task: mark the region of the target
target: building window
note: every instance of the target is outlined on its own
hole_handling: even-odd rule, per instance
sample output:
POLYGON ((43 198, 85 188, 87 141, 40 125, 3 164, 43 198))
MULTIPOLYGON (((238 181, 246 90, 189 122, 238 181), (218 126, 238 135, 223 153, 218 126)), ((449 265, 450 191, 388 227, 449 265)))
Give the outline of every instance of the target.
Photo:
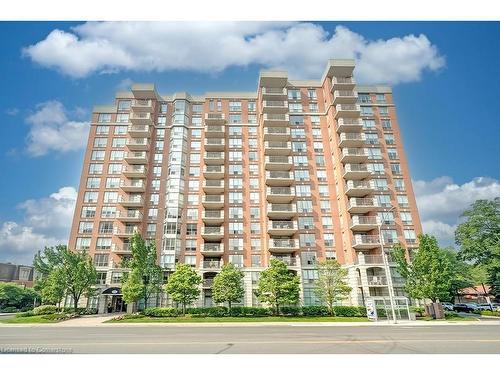
POLYGON ((301 98, 300 91, 301 90, 293 89, 289 89, 288 92, 288 99, 291 100, 299 100, 301 98))
POLYGON ((94 265, 97 267, 107 267, 109 263, 109 254, 102 254, 98 253, 94 255, 94 265))
POLYGON ((76 240, 76 250, 90 250, 91 238, 83 237, 77 237, 76 240))
POLYGON ((98 122, 101 123, 107 123, 111 122, 111 114, 107 113, 102 113, 98 115, 98 122))
POLYGON ((118 110, 121 111, 125 110, 129 110, 131 106, 131 100, 119 100, 118 103, 118 110))
POLYGON ((97 238, 96 249, 99 250, 109 250, 111 247, 111 238, 107 238, 99 237, 97 238))
POLYGON ((364 93, 359 93, 358 96, 358 102, 363 103, 370 103, 371 101, 370 94, 364 93))

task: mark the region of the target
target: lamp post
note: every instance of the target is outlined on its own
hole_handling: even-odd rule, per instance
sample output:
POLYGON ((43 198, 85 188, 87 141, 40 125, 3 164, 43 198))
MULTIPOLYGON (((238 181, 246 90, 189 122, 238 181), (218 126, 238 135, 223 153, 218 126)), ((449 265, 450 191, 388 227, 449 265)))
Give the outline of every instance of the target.
MULTIPOLYGON (((392 277, 386 252, 384 248, 384 244, 383 237, 381 232, 382 228, 382 221, 381 219, 378 226, 379 232, 379 238, 383 263, 386 275, 390 301, 392 316, 392 323, 397 325, 397 320, 395 312, 395 307, 393 289, 392 277)), ((392 212, 395 208, 393 205, 389 210, 383 212, 392 212)))

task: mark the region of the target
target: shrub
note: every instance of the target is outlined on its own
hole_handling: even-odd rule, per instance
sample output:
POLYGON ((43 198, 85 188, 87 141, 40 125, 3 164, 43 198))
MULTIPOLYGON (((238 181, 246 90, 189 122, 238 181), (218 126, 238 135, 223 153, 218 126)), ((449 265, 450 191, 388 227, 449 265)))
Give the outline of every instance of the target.
POLYGON ((445 318, 445 319, 454 318, 454 317, 458 317, 460 315, 456 312, 452 311, 446 311, 444 312, 445 318))
POLYGON ((302 314, 305 316, 328 316, 329 314, 328 308, 325 306, 303 306, 302 309, 302 314))
POLYGON ((334 311, 336 316, 347 317, 365 317, 366 315, 366 308, 362 307, 354 306, 334 306, 334 311))
POLYGON ((35 315, 33 311, 31 310, 29 311, 21 312, 16 314, 16 317, 24 317, 33 316, 35 315))
POLYGON ((284 306, 280 308, 280 311, 281 315, 290 316, 297 316, 301 315, 302 311, 301 312, 301 307, 293 306, 284 306))
POLYGON ((425 307, 421 306, 410 306, 410 311, 416 313, 414 314, 418 317, 421 317, 425 315, 425 307))
POLYGON ((52 313, 54 314, 50 314, 43 316, 44 321, 45 320, 54 321, 62 321, 78 317, 79 315, 75 313, 52 313))
POLYGON ((243 307, 237 306, 239 307, 234 307, 231 309, 230 316, 237 317, 254 317, 267 316, 272 314, 271 310, 267 308, 259 307, 243 307))
POLYGON ((42 305, 33 309, 33 314, 36 315, 54 314, 57 313, 57 307, 54 305, 42 305))
POLYGON ((95 308, 77 308, 76 313, 73 307, 65 307, 61 309, 61 312, 68 313, 75 313, 79 315, 90 315, 97 314, 97 309, 95 308))
POLYGON ((500 311, 491 311, 487 310, 485 311, 481 311, 481 315, 488 316, 496 316, 500 317, 500 311))
POLYGON ((151 317, 176 317, 182 315, 182 311, 180 309, 172 308, 167 308, 149 307, 151 308, 146 308, 142 313, 143 315, 151 317))
POLYGON ((190 308, 186 309, 186 313, 193 316, 208 317, 220 317, 229 316, 229 309, 223 306, 216 306, 214 307, 210 307, 190 308))
POLYGON ((18 311, 18 308, 12 306, 10 307, 6 307, 0 310, 1 313, 13 313, 18 311))

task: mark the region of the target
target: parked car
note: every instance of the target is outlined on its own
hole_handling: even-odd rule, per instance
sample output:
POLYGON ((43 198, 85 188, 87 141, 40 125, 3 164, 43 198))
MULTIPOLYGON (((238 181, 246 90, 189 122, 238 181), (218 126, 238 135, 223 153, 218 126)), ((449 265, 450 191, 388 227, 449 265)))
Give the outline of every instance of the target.
POLYGON ((474 311, 474 310, 478 310, 478 305, 474 303, 458 303, 460 304, 455 304, 453 310, 459 312, 463 312, 470 313, 474 311))
POLYGON ((494 306, 487 303, 481 303, 483 304, 479 304, 478 309, 482 311, 494 311, 494 306))
POLYGON ((454 305, 452 303, 446 302, 442 302, 443 309, 449 311, 453 311, 454 309, 454 305))
POLYGON ((493 310, 496 311, 500 312, 500 303, 493 303, 492 306, 493 306, 493 310))

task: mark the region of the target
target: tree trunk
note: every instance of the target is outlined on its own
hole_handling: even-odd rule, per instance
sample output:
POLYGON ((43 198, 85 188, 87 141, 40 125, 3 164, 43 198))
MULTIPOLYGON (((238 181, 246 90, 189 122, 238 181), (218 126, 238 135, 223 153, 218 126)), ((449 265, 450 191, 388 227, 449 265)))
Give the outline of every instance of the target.
POLYGON ((186 303, 187 302, 183 301, 183 315, 185 315, 186 309, 186 303))
POLYGON ((75 314, 77 312, 78 304, 79 297, 73 296, 74 300, 74 310, 75 314))
POLYGON ((229 317, 231 314, 231 301, 228 301, 229 313, 229 317))

